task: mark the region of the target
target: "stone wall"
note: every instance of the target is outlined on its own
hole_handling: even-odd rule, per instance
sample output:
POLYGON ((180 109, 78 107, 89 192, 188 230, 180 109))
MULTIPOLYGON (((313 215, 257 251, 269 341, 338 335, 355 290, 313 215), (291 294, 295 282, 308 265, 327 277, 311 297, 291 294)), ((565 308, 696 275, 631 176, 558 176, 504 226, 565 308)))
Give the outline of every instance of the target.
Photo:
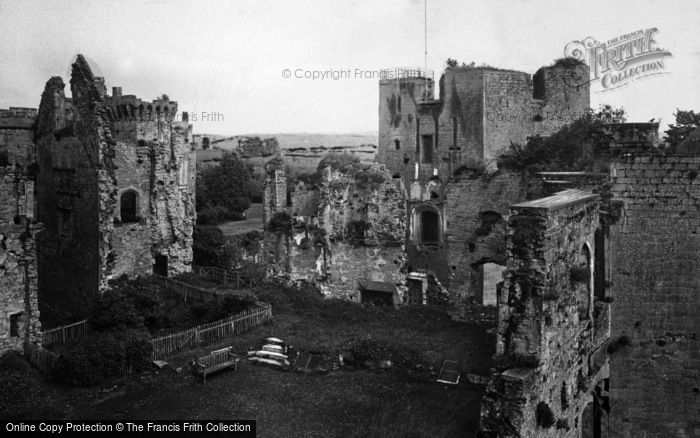
POLYGON ((31 211, 26 210, 27 193, 33 189, 33 183, 27 180, 23 169, 12 166, 2 166, 0 170, 0 354, 10 350, 23 351, 25 343, 36 343, 41 341, 37 292, 37 272, 35 242, 35 236, 40 227, 30 225, 31 211))
POLYGON ((37 215, 47 228, 42 235, 39 256, 41 306, 45 317, 54 320, 78 319, 87 316, 97 295, 109 287, 109 280, 122 275, 136 275, 157 271, 165 276, 190 271, 192 260, 192 235, 195 216, 195 161, 191 143, 191 126, 185 121, 174 121, 178 103, 164 100, 145 102, 131 95, 123 96, 117 86, 113 97, 105 96, 102 80, 93 76, 84 58, 80 55, 73 65, 71 82, 72 102, 65 98, 63 80, 57 77, 50 79, 43 94, 37 121, 38 176, 37 183, 37 215))
POLYGON ((508 222, 507 253, 507 267, 504 285, 498 296, 498 325, 495 361, 498 367, 488 386, 482 404, 480 431, 481 437, 579 437, 592 427, 591 420, 583 413, 594 403, 593 392, 596 385, 608 375, 604 363, 592 360, 603 346, 609 332, 609 327, 597 321, 602 315, 594 310, 593 295, 595 232, 599 225, 598 197, 588 192, 568 190, 553 196, 511 206, 508 222))
POLYGON ((277 253, 287 251, 288 272, 291 280, 314 281, 325 294, 332 297, 359 300, 358 284, 363 281, 379 282, 397 288, 397 294, 402 294, 405 286, 406 262, 404 243, 406 228, 406 214, 405 193, 402 179, 393 177, 383 166, 372 164, 342 171, 325 167, 319 187, 306 187, 302 182, 296 186, 292 200, 293 226, 289 238, 283 243, 277 239, 272 241, 277 253))
POLYGON ((393 81, 380 81, 379 143, 377 161, 388 166, 393 173, 401 173, 409 183, 416 164, 422 180, 435 175, 449 175, 461 166, 482 162, 494 169, 497 155, 512 142, 524 144, 529 136, 550 134, 581 116, 590 105, 588 78, 588 66, 578 63, 560 61, 551 66, 541 68, 532 76, 528 73, 484 67, 448 67, 440 79, 440 98, 434 101, 430 92, 427 98, 416 100, 416 91, 421 82, 402 84, 398 88, 393 81), (432 153, 427 153, 422 136, 432 136, 432 153), (396 148, 395 140, 399 140, 400 148, 396 148), (391 108, 401 108, 398 112, 391 108))
POLYGON ((86 138, 84 143, 80 140, 73 124, 63 118, 65 105, 64 82, 60 77, 54 77, 48 81, 42 96, 36 130, 38 165, 36 190, 37 196, 37 220, 46 226, 38 241, 39 297, 42 320, 53 322, 68 319, 80 319, 86 316, 98 291, 101 261, 98 243, 101 237, 98 215, 100 199, 98 195, 98 176, 95 168, 99 158, 99 143, 86 138))
POLYGON ((700 305, 700 197, 700 156, 652 156, 644 154, 635 157, 623 157, 611 165, 614 199, 622 204, 622 216, 611 228, 611 243, 612 343, 618 347, 611 357, 610 393, 611 417, 611 436, 656 438, 697 436, 700 429, 700 346, 698 342, 700 305))
POLYGON ((510 204, 534 197, 528 191, 533 182, 522 174, 502 171, 494 176, 464 177, 451 181, 447 186, 445 212, 447 219, 447 257, 450 261, 448 278, 440 280, 448 287, 455 302, 473 298, 480 304, 483 300, 483 291, 478 277, 480 268, 484 263, 495 263, 504 266, 506 261, 505 240, 506 226, 510 204))
POLYGON ((0 125, 0 156, 6 156, 8 163, 13 163, 18 164, 26 168, 35 162, 36 154, 33 139, 33 133, 31 126, 28 128, 14 127, 16 128, 7 128, 0 125))
POLYGON ((392 174, 398 173, 406 177, 405 173, 406 169, 411 170, 415 155, 417 111, 419 102, 425 99, 432 99, 434 95, 434 83, 432 79, 426 78, 403 78, 399 79, 384 79, 379 81, 379 109, 378 120, 379 126, 378 137, 377 162, 384 164, 392 174))

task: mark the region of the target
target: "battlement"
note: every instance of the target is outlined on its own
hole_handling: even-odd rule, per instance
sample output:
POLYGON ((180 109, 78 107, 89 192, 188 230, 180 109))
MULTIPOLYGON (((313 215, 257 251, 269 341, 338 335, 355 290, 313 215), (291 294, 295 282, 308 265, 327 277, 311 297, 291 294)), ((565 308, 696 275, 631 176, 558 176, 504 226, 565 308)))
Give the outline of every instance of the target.
POLYGON ((0 129, 4 128, 7 129, 29 129, 32 127, 33 123, 37 116, 38 111, 36 108, 16 107, 11 107, 8 109, 0 109, 0 129))
POLYGON ((121 95, 121 87, 113 87, 118 90, 118 93, 113 93, 113 96, 107 96, 104 100, 107 118, 110 122, 119 121, 149 121, 158 120, 173 121, 177 113, 178 104, 174 101, 164 100, 144 101, 134 95, 121 95))

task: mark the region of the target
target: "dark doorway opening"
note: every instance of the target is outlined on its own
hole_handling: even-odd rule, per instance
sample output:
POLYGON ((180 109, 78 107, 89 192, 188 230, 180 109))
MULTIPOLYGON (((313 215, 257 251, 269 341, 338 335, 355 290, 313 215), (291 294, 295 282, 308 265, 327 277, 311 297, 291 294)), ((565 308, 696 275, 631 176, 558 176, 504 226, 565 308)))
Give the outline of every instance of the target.
POLYGON ((136 192, 132 190, 124 192, 121 196, 120 201, 120 211, 121 221, 124 223, 134 222, 138 222, 139 220, 137 208, 138 202, 138 196, 136 192))
POLYGON ((168 257, 161 254, 155 255, 155 262, 153 266, 153 272, 154 274, 166 277, 168 276, 168 257))
POLYGON ((419 238, 422 243, 435 243, 439 242, 439 216, 436 212, 428 210, 420 212, 420 234, 419 238))

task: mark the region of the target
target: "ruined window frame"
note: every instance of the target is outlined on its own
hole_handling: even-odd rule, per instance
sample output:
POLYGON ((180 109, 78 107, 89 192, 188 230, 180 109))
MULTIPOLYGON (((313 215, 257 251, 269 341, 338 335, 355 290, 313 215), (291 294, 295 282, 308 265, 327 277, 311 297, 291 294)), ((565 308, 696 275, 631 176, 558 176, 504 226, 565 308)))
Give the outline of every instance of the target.
POLYGON ((438 245, 442 243, 443 237, 442 217, 439 211, 434 206, 424 205, 414 209, 412 216, 411 236, 413 241, 420 245, 438 245), (425 240, 423 226, 424 221, 422 216, 426 213, 434 214, 436 217, 436 224, 437 228, 436 233, 436 240, 425 240))
POLYGON ((140 212, 140 195, 139 191, 132 187, 130 187, 123 190, 119 193, 119 203, 118 207, 119 217, 121 223, 137 223, 141 221, 140 212), (133 217, 128 220, 124 219, 124 197, 133 193, 134 197, 133 206, 133 217))
POLYGON ((435 148, 435 134, 421 134, 420 141, 420 159, 421 163, 432 163, 434 158, 435 148), (430 139, 429 148, 427 146, 426 139, 428 138, 430 139))
POLYGON ((12 337, 19 338, 21 335, 20 331, 21 321, 24 311, 18 311, 9 314, 9 336, 12 337))

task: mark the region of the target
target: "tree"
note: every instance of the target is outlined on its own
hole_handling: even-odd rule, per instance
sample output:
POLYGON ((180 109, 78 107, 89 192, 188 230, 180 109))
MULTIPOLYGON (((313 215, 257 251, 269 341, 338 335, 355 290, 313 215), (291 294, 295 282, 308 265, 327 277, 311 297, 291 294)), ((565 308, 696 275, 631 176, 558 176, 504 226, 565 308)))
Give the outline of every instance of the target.
POLYGON ((197 210, 203 214, 210 210, 216 211, 218 219, 212 222, 219 222, 230 219, 239 219, 243 217, 243 213, 249 208, 252 176, 251 168, 242 162, 235 153, 225 151, 219 166, 208 167, 202 171, 198 178, 197 185, 197 210))
POLYGON ((700 113, 696 113, 691 110, 682 110, 678 109, 675 114, 676 122, 675 124, 669 124, 669 129, 665 131, 666 136, 664 140, 669 150, 673 152, 680 143, 692 132, 700 126, 700 113))
POLYGON ((167 94, 163 93, 154 100, 161 100, 168 101, 169 103, 170 99, 169 96, 167 94))
POLYGON ((600 104, 597 111, 591 110, 593 118, 598 120, 604 123, 624 123, 626 120, 626 112, 623 107, 618 108, 614 108, 610 105, 606 104, 600 104))
POLYGON ((193 243, 193 264, 200 266, 217 266, 221 267, 222 263, 221 257, 225 240, 223 233, 217 226, 198 225, 194 228, 193 243))
POLYGON ((509 148, 498 157, 498 167, 533 172, 548 171, 600 171, 606 168, 608 160, 604 153, 595 149, 593 138, 599 127, 607 123, 620 123, 625 121, 626 115, 624 108, 614 108, 609 105, 600 105, 597 111, 590 109, 581 117, 570 124, 564 126, 548 137, 532 137, 526 145, 511 144, 509 148))
POLYGON ((456 59, 448 58, 446 62, 446 66, 449 68, 453 68, 458 66, 458 62, 456 59))

